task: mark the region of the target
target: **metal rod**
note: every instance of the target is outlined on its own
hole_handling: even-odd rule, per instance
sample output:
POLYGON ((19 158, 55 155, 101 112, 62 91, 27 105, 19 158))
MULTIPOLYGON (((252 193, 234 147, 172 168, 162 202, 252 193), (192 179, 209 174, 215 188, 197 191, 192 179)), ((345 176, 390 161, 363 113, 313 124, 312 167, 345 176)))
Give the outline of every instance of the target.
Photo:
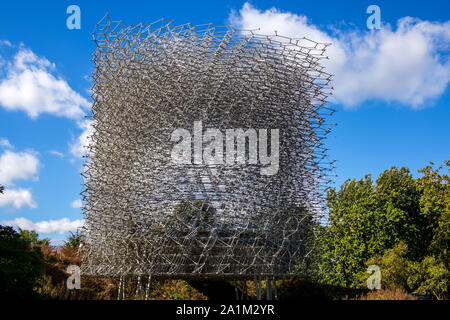
POLYGON ((272 300, 271 282, 271 281, 270 277, 266 277, 266 300, 270 301, 271 300, 272 300))
POLYGON ((273 277, 273 281, 274 295, 274 299, 277 300, 278 300, 277 286, 276 282, 276 278, 274 277, 273 277))
POLYGON ((248 281, 244 280, 243 289, 243 300, 248 300, 247 287, 247 282, 248 281))
MULTIPOLYGON (((135 26, 125 26, 106 17, 98 22, 92 35, 97 47, 93 55, 94 64, 91 115, 85 126, 90 138, 85 150, 88 160, 82 173, 84 184, 83 269, 84 274, 97 275, 125 276, 135 280, 136 275, 180 276, 188 274, 192 277, 226 276, 281 275, 306 259, 312 249, 304 248, 311 226, 308 221, 320 221, 326 214, 326 188, 332 181, 333 162, 328 160, 325 139, 332 125, 327 100, 332 92, 332 77, 322 64, 328 44, 305 38, 291 38, 276 34, 261 34, 253 30, 237 30, 233 27, 184 25, 176 26, 166 20, 135 26)), ((125 277, 118 297, 126 297, 125 277)), ((262 286, 259 282, 256 296, 262 298, 262 286)), ((135 292, 128 288, 130 297, 135 292)))
POLYGON ((262 281, 261 276, 258 276, 258 300, 262 300, 262 281))
POLYGON ((122 291, 121 289, 122 295, 122 299, 120 300, 125 300, 126 298, 126 276, 123 276, 122 287, 122 291))
POLYGON ((142 299, 142 286, 141 275, 139 275, 137 279, 136 291, 135 295, 135 299, 142 299))
POLYGON ((145 300, 149 300, 150 296, 151 282, 152 277, 151 274, 148 277, 148 279, 146 289, 145 296, 145 300))
POLYGON ((123 276, 120 276, 119 278, 118 293, 117 300, 121 300, 122 296, 122 292, 123 280, 123 276))

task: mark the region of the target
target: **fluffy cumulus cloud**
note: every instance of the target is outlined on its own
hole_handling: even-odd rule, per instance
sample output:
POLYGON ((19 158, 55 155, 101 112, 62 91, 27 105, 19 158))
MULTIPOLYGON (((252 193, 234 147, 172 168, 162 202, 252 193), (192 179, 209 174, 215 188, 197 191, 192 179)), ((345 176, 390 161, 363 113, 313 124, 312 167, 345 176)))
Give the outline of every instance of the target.
POLYGON ((381 30, 361 31, 350 29, 340 31, 335 29, 323 30, 311 23, 307 17, 294 13, 281 11, 274 8, 263 11, 259 10, 246 2, 239 12, 232 12, 229 19, 232 24, 241 29, 254 29, 259 28, 261 33, 273 34, 275 29, 279 34, 291 37, 305 37, 320 42, 333 43, 327 53, 330 59, 324 61, 328 71, 335 75, 334 84, 334 102, 340 103, 347 107, 354 107, 365 101, 373 99, 389 102, 399 102, 415 108, 421 108, 430 100, 438 98, 446 89, 450 81, 450 21, 440 23, 424 21, 408 17, 400 18, 395 28, 385 24, 381 30))
POLYGON ((53 220, 34 222, 22 217, 9 221, 2 221, 2 224, 18 227, 22 229, 29 230, 34 230, 39 233, 55 233, 62 234, 68 232, 73 232, 84 225, 84 220, 80 219, 71 221, 71 220, 67 218, 63 218, 59 220, 53 220))
POLYGON ((13 190, 15 189, 6 189, 0 197, 0 207, 8 206, 10 205, 18 209, 22 208, 22 207, 26 206, 30 208, 36 208, 37 206, 36 202, 34 201, 31 193, 29 190, 21 189, 13 190))
POLYGON ((7 150, 2 154, 0 156, 0 184, 7 185, 11 185, 13 182, 13 180, 24 180, 35 179, 38 172, 40 163, 34 152, 29 151, 25 152, 14 152, 7 150))
POLYGON ((13 147, 9 141, 8 139, 4 138, 0 138, 0 147, 12 149, 10 148, 14 148, 13 147))
POLYGON ((79 199, 76 200, 71 203, 71 207, 76 208, 81 208, 82 206, 82 201, 79 199))
POLYGON ((88 101, 70 87, 66 81, 55 74, 55 66, 46 59, 36 56, 31 50, 20 47, 12 61, 3 64, 2 68, 4 69, 5 77, 0 78, 0 105, 8 110, 20 110, 26 112, 30 117, 34 118, 43 113, 47 113, 70 118, 78 119, 84 115, 84 109, 90 106, 88 101))
POLYGON ((81 135, 77 138, 75 142, 71 144, 70 150, 72 154, 76 157, 80 158, 87 154, 88 150, 87 151, 87 147, 90 143, 90 140, 94 130, 92 125, 94 121, 90 120, 85 120, 78 123, 79 127, 82 131, 81 135))
MULTIPOLYGON (((14 184, 14 180, 33 180, 37 179, 38 170, 39 170, 40 163, 34 152, 30 151, 24 152, 14 152, 7 150, 2 154, 0 154, 0 185, 8 186, 4 192, 0 197, 0 207, 8 206, 12 206, 19 209, 25 206, 32 208, 36 208, 37 206, 36 202, 34 201, 30 190, 18 188, 11 188, 14 184)), ((9 146, 12 147, 8 142, 9 146)))

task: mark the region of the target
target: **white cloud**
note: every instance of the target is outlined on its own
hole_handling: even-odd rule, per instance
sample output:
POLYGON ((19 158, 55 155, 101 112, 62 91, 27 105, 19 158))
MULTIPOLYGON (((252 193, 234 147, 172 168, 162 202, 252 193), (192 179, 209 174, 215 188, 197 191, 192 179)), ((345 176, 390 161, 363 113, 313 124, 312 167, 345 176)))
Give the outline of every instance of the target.
POLYGON ((57 233, 61 234, 72 231, 73 232, 84 225, 84 220, 80 219, 71 221, 71 220, 67 218, 63 218, 59 220, 52 220, 36 222, 36 223, 29 220, 25 218, 21 217, 10 221, 2 221, 2 224, 18 227, 22 229, 29 230, 34 230, 39 233, 57 233))
POLYGON ((18 110, 25 111, 30 117, 34 118, 43 113, 47 113, 70 118, 78 119, 84 115, 83 108, 87 108, 91 105, 86 99, 70 88, 67 82, 61 78, 55 75, 55 66, 46 59, 38 57, 30 50, 21 47, 12 62, 6 64, 6 77, 0 80, 0 105, 9 110, 18 110))
POLYGON ((79 199, 76 200, 71 203, 71 206, 74 208, 81 208, 82 206, 82 201, 79 199))
POLYGON ((9 139, 4 138, 0 138, 0 147, 8 148, 12 149, 10 148, 14 148, 13 147, 9 141, 7 140, 9 139))
POLYGON ((25 152, 20 152, 16 153, 9 150, 6 150, 0 157, 0 184, 7 185, 11 185, 14 180, 23 179, 21 180, 35 179, 39 168, 39 161, 35 155, 31 151, 25 152))
POLYGON ((64 157, 64 154, 58 151, 54 150, 50 150, 49 153, 59 157, 62 158, 64 157))
POLYGON ((246 2, 238 13, 232 12, 229 19, 232 24, 241 29, 253 29, 260 28, 260 32, 273 34, 275 29, 279 34, 291 37, 306 37, 319 42, 333 43, 327 53, 331 60, 323 61, 329 72, 335 75, 333 101, 348 107, 353 107, 367 100, 375 99, 387 102, 396 101, 416 108, 423 107, 425 103, 442 95, 450 81, 450 61, 449 57, 450 41, 450 22, 436 23, 406 17, 398 20, 396 31, 388 25, 384 25, 382 30, 364 31, 351 30, 327 32, 314 25, 304 16, 288 12, 282 12, 274 8, 264 11, 259 10, 246 2))
POLYGON ((27 206, 30 208, 35 208, 38 206, 33 199, 30 190, 20 189, 16 190, 6 188, 4 194, 0 195, 0 207, 11 205, 18 209, 23 208, 21 207, 27 206))
POLYGON ((91 120, 86 120, 79 122, 78 126, 83 130, 81 134, 73 144, 71 145, 70 150, 73 155, 80 158, 87 154, 88 152, 87 146, 90 144, 91 139, 91 135, 92 135, 94 131, 93 126, 92 127, 93 121, 91 120))
POLYGON ((10 41, 6 40, 0 40, 0 45, 4 45, 10 47, 12 47, 12 45, 10 41))

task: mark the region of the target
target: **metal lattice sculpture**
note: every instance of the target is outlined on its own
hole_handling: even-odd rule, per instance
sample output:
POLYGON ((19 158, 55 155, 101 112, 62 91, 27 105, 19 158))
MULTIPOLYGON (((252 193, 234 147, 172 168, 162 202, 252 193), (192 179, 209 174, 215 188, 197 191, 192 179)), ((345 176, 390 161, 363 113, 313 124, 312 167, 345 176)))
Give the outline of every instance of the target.
MULTIPOLYGON (((314 235, 311 225, 319 220, 323 211, 323 192, 329 181, 330 164, 327 160, 323 140, 331 127, 324 122, 333 111, 325 106, 331 77, 321 65, 327 45, 303 38, 295 39, 274 35, 261 35, 254 31, 238 31, 231 27, 216 27, 210 24, 198 26, 188 24, 177 26, 163 20, 150 24, 125 27, 107 18, 98 24, 93 36, 96 43, 92 117, 94 127, 85 173, 84 210, 85 220, 82 270, 84 274, 113 276, 124 275, 150 275, 180 277, 250 277, 256 275, 292 275, 309 253, 314 235), (224 152, 238 151, 239 141, 244 141, 244 154, 241 159, 229 164, 209 162, 202 158, 206 144, 220 142, 231 129, 235 130, 236 138, 230 145, 223 139, 224 152), (261 139, 264 135, 271 141, 272 155, 276 154, 274 137, 278 136, 279 147, 276 174, 262 174, 264 167, 261 153, 255 160, 253 151, 245 151, 256 140, 260 151, 271 144, 261 139), (173 162, 174 142, 173 133, 180 129, 193 134, 192 144, 195 154, 188 153, 186 163, 173 162), (224 133, 207 141, 204 134, 209 128, 224 133), (195 153, 196 146, 204 149, 199 158, 195 153)), ((220 155, 215 148, 212 158, 220 155)))

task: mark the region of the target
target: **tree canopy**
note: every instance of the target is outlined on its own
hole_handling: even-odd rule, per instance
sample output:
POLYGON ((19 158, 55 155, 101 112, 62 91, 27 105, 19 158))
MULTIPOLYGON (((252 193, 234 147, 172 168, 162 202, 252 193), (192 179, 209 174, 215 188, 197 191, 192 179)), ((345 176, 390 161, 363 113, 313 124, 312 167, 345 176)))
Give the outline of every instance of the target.
POLYGON ((29 298, 35 295, 34 288, 37 286, 43 270, 44 262, 42 253, 38 247, 33 246, 11 227, 5 226, 0 226, 0 296, 3 298, 29 298))
MULTIPOLYGON (((444 167, 434 169, 431 165, 419 171, 423 175, 415 180, 408 169, 393 167, 383 172, 374 183, 370 174, 359 180, 348 180, 337 190, 333 188, 328 193, 327 200, 329 211, 328 223, 320 244, 321 255, 317 277, 323 281, 331 284, 352 287, 359 287, 367 276, 365 272, 368 264, 379 264, 383 274, 387 275, 385 284, 402 286, 411 291, 433 294, 437 299, 448 294, 449 278, 448 270, 450 259, 449 253, 450 235, 450 192, 449 175, 440 173, 444 167)), ((450 162, 446 161, 447 170, 450 162)))
POLYGON ((42 239, 39 239, 39 234, 33 230, 22 230, 21 228, 17 228, 19 229, 18 235, 19 234, 20 237, 30 244, 41 245, 50 245, 50 240, 46 238, 42 239))
POLYGON ((70 231, 70 236, 68 237, 66 243, 65 241, 64 246, 69 247, 79 247, 81 243, 81 233, 77 230, 75 233, 71 232, 70 231))

